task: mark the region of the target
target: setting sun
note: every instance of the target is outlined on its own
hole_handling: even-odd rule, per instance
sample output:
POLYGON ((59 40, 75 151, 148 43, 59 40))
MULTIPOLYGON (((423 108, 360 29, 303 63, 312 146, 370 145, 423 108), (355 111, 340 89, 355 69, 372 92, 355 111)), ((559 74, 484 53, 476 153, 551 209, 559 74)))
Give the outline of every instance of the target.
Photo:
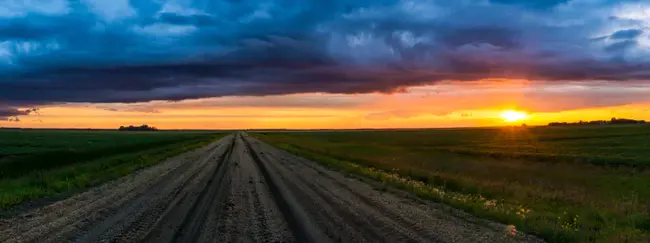
POLYGON ((500 116, 504 119, 505 122, 515 122, 524 120, 528 118, 528 114, 527 113, 513 110, 506 110, 508 111, 504 111, 500 116))

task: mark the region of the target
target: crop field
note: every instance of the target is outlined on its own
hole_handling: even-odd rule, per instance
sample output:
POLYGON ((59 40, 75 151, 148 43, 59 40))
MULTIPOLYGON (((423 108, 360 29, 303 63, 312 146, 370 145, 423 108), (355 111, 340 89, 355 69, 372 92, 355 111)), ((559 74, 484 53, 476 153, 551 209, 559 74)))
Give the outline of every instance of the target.
POLYGON ((520 230, 537 235, 551 242, 650 242, 650 125, 621 125, 615 126, 548 127, 525 127, 378 131, 259 132, 251 134, 275 146, 341 171, 378 180, 389 186, 407 190, 421 197, 444 203, 476 215, 516 226, 520 230))
POLYGON ((0 216, 8 213, 11 209, 37 199, 57 198, 128 174, 138 169, 150 166, 164 159, 204 145, 223 135, 223 133, 191 131, 139 132, 68 130, 0 130, 0 216))

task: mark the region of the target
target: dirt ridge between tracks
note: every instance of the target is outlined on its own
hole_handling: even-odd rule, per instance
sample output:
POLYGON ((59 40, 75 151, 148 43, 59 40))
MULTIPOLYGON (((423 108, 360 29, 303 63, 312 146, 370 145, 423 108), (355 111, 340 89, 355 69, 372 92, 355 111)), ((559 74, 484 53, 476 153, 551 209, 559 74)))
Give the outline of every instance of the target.
POLYGON ((221 202, 225 196, 224 193, 224 189, 227 185, 226 175, 227 169, 234 145, 238 135, 234 135, 226 152, 222 155, 217 167, 213 173, 212 178, 201 192, 195 204, 191 208, 187 215, 186 214, 183 222, 176 231, 173 237, 174 241, 179 241, 184 236, 188 236, 190 237, 188 242, 196 242, 198 228, 205 222, 206 212, 209 209, 208 204, 215 201, 216 197, 217 202, 221 202), (193 221, 191 217, 200 217, 197 226, 197 221, 193 221), (189 230, 189 233, 184 231, 189 230), (208 197, 206 201, 206 196, 208 197))
POLYGON ((243 139, 254 161, 257 165, 267 182, 272 193, 273 199, 280 208, 292 231, 299 242, 325 242, 326 237, 324 235, 319 229, 315 227, 305 212, 294 197, 290 192, 275 175, 270 174, 263 162, 255 152, 249 142, 245 139, 243 139))

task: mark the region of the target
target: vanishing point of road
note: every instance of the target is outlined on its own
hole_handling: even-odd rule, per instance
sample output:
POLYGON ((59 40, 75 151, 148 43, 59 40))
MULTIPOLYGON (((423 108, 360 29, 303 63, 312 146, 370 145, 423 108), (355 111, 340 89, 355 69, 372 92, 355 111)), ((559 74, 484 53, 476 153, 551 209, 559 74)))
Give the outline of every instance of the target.
POLYGON ((393 190, 379 190, 375 183, 327 169, 312 161, 300 158, 264 143, 243 133, 234 133, 208 146, 167 160, 159 164, 55 203, 31 211, 19 216, 0 221, 0 242, 270 242, 513 242, 540 242, 531 236, 509 238, 503 234, 503 225, 478 219, 448 207, 415 198, 409 194, 393 190))

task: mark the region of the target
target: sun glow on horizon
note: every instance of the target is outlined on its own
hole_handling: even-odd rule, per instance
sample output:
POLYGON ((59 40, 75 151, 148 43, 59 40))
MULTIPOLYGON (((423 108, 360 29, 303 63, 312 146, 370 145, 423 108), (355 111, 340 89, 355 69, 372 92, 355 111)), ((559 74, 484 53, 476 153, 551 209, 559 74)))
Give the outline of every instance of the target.
POLYGON ((501 113, 500 117, 504 119, 505 122, 516 122, 528 119, 529 117, 527 113, 519 111, 513 110, 507 110, 501 113))

